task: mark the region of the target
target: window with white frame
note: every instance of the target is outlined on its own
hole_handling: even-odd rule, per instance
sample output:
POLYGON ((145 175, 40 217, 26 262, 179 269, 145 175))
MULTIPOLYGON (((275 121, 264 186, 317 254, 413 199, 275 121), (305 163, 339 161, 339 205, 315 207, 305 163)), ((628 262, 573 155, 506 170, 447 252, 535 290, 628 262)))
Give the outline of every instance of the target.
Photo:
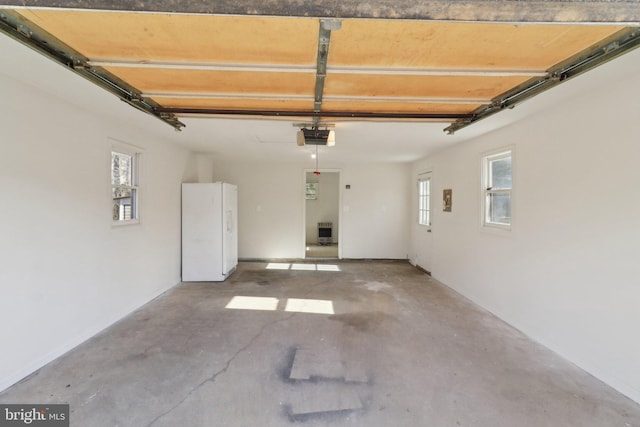
POLYGON ((485 226, 490 226, 504 228, 510 228, 512 220, 511 214, 512 200, 512 152, 509 150, 489 155, 483 158, 483 163, 484 215, 483 222, 485 226))
POLYGON ((431 226, 431 175, 428 173, 418 175, 418 222, 420 225, 431 226))
POLYGON ((114 147, 111 152, 111 184, 112 206, 112 218, 115 223, 121 224, 138 222, 139 216, 138 206, 139 192, 138 174, 140 154, 134 150, 128 149, 121 147, 114 147))

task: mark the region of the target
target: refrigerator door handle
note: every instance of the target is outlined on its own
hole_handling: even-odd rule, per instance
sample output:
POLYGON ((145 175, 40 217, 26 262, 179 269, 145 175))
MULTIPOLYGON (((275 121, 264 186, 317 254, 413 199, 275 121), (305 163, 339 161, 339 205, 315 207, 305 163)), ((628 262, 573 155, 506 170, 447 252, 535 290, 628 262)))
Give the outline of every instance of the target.
POLYGON ((233 227, 232 228, 233 217, 232 212, 231 210, 227 210, 225 213, 225 217, 226 229, 227 232, 231 232, 233 227))

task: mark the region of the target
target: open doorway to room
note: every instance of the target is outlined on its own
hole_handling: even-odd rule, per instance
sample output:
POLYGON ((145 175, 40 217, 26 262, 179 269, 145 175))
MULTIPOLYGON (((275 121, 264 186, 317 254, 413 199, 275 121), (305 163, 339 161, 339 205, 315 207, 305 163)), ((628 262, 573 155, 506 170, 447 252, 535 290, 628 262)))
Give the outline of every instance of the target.
POLYGON ((308 170, 305 173, 305 258, 340 258, 339 248, 340 214, 340 171, 332 170, 322 171, 318 174, 308 170))

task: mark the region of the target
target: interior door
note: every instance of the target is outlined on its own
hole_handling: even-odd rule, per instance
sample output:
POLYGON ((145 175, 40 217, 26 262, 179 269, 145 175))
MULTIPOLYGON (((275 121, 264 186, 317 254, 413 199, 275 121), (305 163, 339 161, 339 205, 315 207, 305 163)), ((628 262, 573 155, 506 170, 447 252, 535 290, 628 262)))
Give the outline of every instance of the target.
POLYGON ((416 227, 415 253, 416 257, 415 261, 417 266, 429 272, 432 272, 433 246, 433 236, 432 232, 433 222, 433 185, 432 172, 422 172, 417 175, 417 189, 418 203, 416 227))

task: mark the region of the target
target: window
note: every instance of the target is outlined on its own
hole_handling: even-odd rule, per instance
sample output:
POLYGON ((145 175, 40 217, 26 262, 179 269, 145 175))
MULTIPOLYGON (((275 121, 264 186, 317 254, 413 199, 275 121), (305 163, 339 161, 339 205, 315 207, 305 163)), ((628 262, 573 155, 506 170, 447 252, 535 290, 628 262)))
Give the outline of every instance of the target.
POLYGON ((430 208, 431 204, 431 174, 420 174, 418 178, 418 224, 423 225, 430 226, 431 224, 430 208))
POLYGON ((112 218, 115 223, 125 223, 138 222, 139 217, 138 206, 139 191, 138 182, 138 173, 139 153, 121 148, 112 149, 111 156, 112 218))
POLYGON ((484 225, 506 228, 510 228, 512 219, 511 214, 512 178, 512 155, 511 151, 506 151, 484 157, 483 166, 484 210, 484 225))

